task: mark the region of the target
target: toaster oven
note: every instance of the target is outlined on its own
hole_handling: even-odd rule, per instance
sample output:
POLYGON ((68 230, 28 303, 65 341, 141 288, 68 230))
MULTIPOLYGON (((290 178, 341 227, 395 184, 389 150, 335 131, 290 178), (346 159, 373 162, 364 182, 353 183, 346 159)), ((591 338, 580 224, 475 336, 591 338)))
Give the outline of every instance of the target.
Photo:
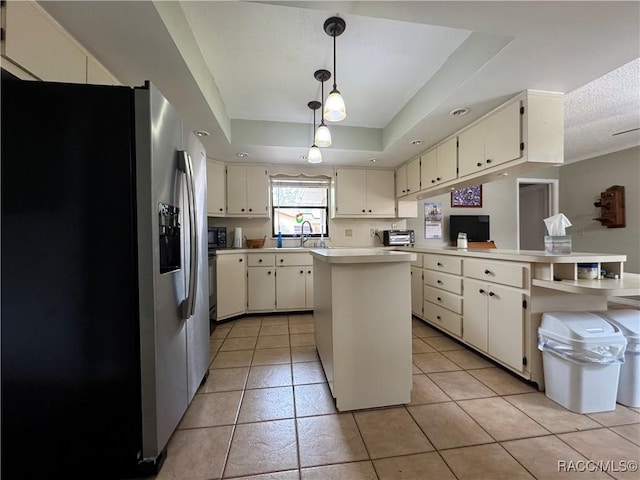
POLYGON ((414 230, 383 230, 383 244, 386 246, 404 246, 413 245, 415 242, 415 237, 414 230))

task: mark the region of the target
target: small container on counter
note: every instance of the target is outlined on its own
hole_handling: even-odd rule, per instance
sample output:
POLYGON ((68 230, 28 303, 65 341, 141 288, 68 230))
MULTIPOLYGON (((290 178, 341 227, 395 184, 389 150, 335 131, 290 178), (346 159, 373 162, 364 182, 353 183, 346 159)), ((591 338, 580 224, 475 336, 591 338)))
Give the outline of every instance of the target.
POLYGON ((597 263, 577 263, 577 279, 595 279, 599 278, 599 272, 597 263))

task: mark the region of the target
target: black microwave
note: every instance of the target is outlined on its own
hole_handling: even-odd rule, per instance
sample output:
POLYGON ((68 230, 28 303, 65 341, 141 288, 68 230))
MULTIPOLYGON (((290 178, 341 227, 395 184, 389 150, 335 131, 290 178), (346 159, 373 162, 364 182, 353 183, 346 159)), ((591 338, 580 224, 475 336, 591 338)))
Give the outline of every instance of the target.
POLYGON ((210 250, 227 248, 227 231, 226 227, 208 226, 208 249, 210 250))

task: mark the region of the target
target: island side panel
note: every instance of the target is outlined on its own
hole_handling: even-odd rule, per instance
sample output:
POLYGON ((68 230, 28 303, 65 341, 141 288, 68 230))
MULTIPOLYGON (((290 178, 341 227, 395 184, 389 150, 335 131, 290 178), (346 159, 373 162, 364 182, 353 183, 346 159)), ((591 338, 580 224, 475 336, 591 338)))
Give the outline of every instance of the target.
POLYGON ((331 277, 333 304, 333 369, 336 406, 340 411, 410 403, 412 385, 410 267, 409 262, 391 263, 331 264, 331 277))
POLYGON ((333 397, 335 398, 333 375, 333 341, 332 318, 332 296, 331 265, 314 258, 314 327, 316 347, 333 397))

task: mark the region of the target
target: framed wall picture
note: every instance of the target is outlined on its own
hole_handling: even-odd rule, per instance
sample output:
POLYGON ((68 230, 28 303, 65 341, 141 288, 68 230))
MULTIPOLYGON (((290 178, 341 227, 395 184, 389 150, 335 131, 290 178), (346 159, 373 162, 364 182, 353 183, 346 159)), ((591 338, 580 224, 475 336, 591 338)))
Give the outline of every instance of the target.
POLYGON ((474 186, 451 191, 451 207, 476 208, 482 207, 482 184, 477 186, 474 186))

